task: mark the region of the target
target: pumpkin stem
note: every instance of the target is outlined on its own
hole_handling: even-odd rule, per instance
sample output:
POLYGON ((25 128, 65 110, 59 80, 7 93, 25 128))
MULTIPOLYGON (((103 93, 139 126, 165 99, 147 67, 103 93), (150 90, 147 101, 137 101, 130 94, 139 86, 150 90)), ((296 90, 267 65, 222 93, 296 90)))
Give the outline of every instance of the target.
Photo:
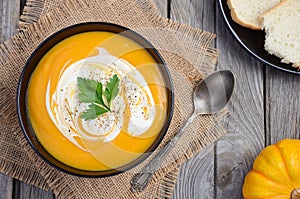
POLYGON ((300 199, 300 188, 297 188, 293 190, 290 195, 290 199, 300 199))

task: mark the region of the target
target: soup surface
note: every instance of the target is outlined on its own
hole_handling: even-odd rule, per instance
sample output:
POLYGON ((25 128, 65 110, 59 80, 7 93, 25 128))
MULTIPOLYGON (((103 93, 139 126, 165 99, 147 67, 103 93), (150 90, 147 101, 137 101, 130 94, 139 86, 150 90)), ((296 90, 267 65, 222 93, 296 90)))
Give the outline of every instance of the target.
MULTIPOLYGON (((62 41, 56 45, 42 58, 31 77, 27 93, 29 118, 36 135, 39 141, 49 153, 62 162, 75 168, 94 171, 114 169, 133 161, 148 149, 157 137, 166 119, 167 94, 163 78, 155 61, 147 51, 134 41, 121 35, 102 31, 94 31, 74 35, 62 41), (104 95, 105 87, 109 87, 109 82, 115 75, 119 80, 117 96, 110 102, 110 110, 91 119, 83 118, 83 113, 96 104, 85 102, 80 98, 79 78, 103 84, 102 90, 104 95)), ((107 104, 108 100, 103 102, 107 104)))

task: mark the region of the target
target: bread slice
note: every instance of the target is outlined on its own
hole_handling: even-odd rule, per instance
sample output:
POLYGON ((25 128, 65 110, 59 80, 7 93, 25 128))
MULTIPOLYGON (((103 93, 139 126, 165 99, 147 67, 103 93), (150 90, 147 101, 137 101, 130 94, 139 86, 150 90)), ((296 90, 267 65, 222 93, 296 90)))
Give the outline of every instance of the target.
POLYGON ((265 30, 266 34, 264 48, 271 54, 275 55, 280 58, 283 63, 293 63, 294 67, 300 68, 300 0, 285 0, 259 17, 263 19, 262 22, 263 27, 265 30))
POLYGON ((259 16, 280 2, 280 0, 227 0, 227 3, 231 11, 231 16, 234 21, 242 26, 256 30, 260 30, 262 29, 261 22, 258 18, 259 16))

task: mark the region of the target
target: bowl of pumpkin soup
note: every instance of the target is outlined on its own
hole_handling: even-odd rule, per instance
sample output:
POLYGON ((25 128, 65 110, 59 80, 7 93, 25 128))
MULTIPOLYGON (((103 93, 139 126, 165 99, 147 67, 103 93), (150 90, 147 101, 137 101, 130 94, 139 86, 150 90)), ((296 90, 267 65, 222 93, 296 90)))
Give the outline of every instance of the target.
POLYGON ((162 57, 150 42, 132 30, 115 24, 96 22, 89 22, 68 27, 53 34, 40 44, 27 61, 19 80, 17 96, 17 106, 20 125, 28 142, 37 154, 45 161, 55 168, 66 173, 86 177, 105 177, 115 175, 128 170, 145 160, 158 146, 166 133, 172 117, 174 100, 172 83, 169 71, 162 57))

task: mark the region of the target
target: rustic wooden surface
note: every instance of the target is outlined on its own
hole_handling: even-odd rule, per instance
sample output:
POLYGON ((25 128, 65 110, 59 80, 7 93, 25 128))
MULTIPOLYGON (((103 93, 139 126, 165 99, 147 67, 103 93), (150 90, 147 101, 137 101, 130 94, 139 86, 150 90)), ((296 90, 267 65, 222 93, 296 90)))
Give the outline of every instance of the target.
MULTIPOLYGON (((241 189, 245 175, 252 166, 254 159, 263 147, 284 138, 299 138, 300 128, 300 76, 286 73, 263 65, 254 59, 239 46, 227 29, 222 18, 217 2, 210 0, 154 0, 162 15, 217 34, 217 39, 213 44, 220 52, 217 68, 222 69, 230 69, 235 72, 237 79, 237 87, 229 107, 232 117, 227 121, 229 132, 216 143, 205 149, 195 157, 182 166, 178 182, 174 191, 173 198, 179 199, 192 198, 208 198, 229 199, 242 198, 241 189)), ((47 192, 4 175, 0 174, 0 198, 33 198, 50 199, 55 197, 51 192, 47 192)), ((4 41, 17 32, 17 22, 25 0, 0 0, 0 42, 4 41)))

